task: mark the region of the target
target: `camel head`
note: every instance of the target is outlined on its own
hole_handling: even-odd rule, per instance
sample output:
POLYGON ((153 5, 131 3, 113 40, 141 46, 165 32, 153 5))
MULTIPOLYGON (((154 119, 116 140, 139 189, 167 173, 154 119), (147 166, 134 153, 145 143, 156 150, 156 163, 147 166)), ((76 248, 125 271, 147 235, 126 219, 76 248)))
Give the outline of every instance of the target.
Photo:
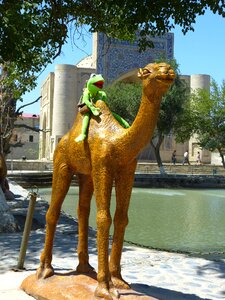
POLYGON ((171 68, 169 64, 165 63, 161 62, 163 63, 151 63, 146 66, 143 68, 139 69, 138 76, 142 81, 143 90, 146 95, 151 97, 152 93, 160 93, 161 96, 166 93, 168 89, 173 82, 176 76, 174 72, 171 68))

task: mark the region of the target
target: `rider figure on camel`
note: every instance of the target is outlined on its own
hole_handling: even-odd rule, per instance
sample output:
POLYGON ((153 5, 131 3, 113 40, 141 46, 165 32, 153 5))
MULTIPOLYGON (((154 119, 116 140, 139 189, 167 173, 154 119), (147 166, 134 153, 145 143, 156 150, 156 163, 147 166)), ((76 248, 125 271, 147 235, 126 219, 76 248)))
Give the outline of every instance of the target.
MULTIPOLYGON (((91 115, 92 113, 95 117, 100 115, 100 108, 95 107, 95 102, 96 104, 97 100, 101 100, 107 103, 107 98, 106 93, 102 90, 104 83, 104 79, 101 74, 91 74, 90 78, 89 79, 86 84, 86 86, 84 89, 83 94, 80 101, 78 105, 80 113, 83 115, 82 130, 81 134, 75 139, 76 142, 80 142, 84 140, 85 140, 91 115)), ((127 121, 125 121, 122 117, 117 114, 113 112, 112 113, 113 115, 120 124, 125 128, 129 128, 130 126, 127 121)))

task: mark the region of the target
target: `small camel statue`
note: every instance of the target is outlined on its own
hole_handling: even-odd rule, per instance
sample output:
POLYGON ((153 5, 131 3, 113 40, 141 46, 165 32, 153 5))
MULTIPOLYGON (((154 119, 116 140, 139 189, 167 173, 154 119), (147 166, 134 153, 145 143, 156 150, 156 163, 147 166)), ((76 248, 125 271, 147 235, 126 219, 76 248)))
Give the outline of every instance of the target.
POLYGON ((82 117, 79 112, 72 128, 60 141, 54 153, 54 165, 51 202, 46 217, 46 229, 45 246, 40 258, 40 265, 37 271, 38 278, 46 278, 52 276, 54 272, 51 262, 54 235, 62 204, 70 186, 72 177, 75 173, 79 179, 78 230, 78 255, 79 263, 76 271, 83 273, 94 271, 89 263, 88 248, 88 222, 90 210, 90 204, 93 192, 96 200, 97 212, 96 220, 97 227, 98 270, 97 275, 98 284, 95 293, 95 299, 102 299, 111 300, 119 297, 118 288, 129 288, 128 283, 122 278, 120 265, 125 229, 128 223, 128 211, 138 154, 150 140, 153 134, 157 120, 162 97, 174 81, 175 73, 167 63, 152 63, 139 70, 138 76, 142 81, 142 99, 137 116, 131 127, 127 129, 123 128, 113 116, 105 102, 100 100, 96 102, 96 106, 102 111, 100 116, 92 116, 90 120, 87 138, 82 142, 78 143, 74 140, 81 131, 82 117), (109 260, 109 231, 112 220, 110 213, 110 202, 113 183, 115 184, 116 198, 116 209, 114 219, 114 232, 110 257, 109 260))

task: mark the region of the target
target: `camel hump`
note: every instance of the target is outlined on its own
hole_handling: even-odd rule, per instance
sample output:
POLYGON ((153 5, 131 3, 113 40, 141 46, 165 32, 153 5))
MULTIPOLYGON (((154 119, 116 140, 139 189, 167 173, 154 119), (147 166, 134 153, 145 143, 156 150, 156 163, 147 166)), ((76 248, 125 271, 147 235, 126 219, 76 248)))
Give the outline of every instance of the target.
POLYGON ((95 107, 98 107, 104 110, 105 112, 105 110, 108 111, 106 110, 110 111, 108 106, 106 102, 102 100, 97 100, 95 105, 97 106, 95 107))
MULTIPOLYGON (((96 103, 96 107, 100 108, 100 115, 96 117, 92 116, 91 125, 90 127, 94 126, 93 127, 92 130, 98 130, 99 128, 103 129, 104 128, 106 130, 105 133, 108 137, 109 139, 113 133, 114 135, 116 131, 118 135, 121 129, 122 130, 124 129, 115 118, 110 110, 110 109, 105 101, 101 100, 98 100, 96 103)), ((91 128, 89 128, 90 131, 91 128)))

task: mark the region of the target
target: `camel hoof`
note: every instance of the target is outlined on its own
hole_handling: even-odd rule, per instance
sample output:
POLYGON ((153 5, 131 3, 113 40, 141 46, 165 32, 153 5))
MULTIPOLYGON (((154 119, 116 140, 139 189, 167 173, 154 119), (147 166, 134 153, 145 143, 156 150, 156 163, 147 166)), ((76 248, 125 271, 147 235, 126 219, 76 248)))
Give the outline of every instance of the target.
POLYGON ((95 271, 95 269, 88 263, 86 264, 78 264, 77 268, 76 269, 77 272, 80 273, 91 273, 95 271))
POLYGON ((48 267, 44 267, 40 266, 37 270, 36 275, 38 279, 45 279, 54 275, 54 270, 52 266, 48 267))
POLYGON ((100 285, 99 284, 95 291, 95 299, 98 300, 112 300, 119 299, 120 296, 119 295, 118 291, 114 288, 113 287, 108 290, 107 288, 100 285))
POLYGON ((114 296, 113 297, 113 299, 119 299, 120 297, 118 290, 117 290, 113 284, 113 283, 114 282, 110 281, 109 285, 110 289, 109 287, 110 295, 114 296))
POLYGON ((42 277, 43 269, 44 268, 40 266, 37 270, 36 273, 36 277, 37 279, 41 279, 42 277))
POLYGON ((114 287, 116 287, 118 289, 129 289, 131 288, 129 284, 124 280, 123 281, 122 277, 117 277, 111 276, 111 279, 113 283, 114 287))
POLYGON ((101 288, 97 287, 95 291, 95 300, 113 300, 113 298, 110 294, 109 290, 108 290, 105 288, 101 288))

